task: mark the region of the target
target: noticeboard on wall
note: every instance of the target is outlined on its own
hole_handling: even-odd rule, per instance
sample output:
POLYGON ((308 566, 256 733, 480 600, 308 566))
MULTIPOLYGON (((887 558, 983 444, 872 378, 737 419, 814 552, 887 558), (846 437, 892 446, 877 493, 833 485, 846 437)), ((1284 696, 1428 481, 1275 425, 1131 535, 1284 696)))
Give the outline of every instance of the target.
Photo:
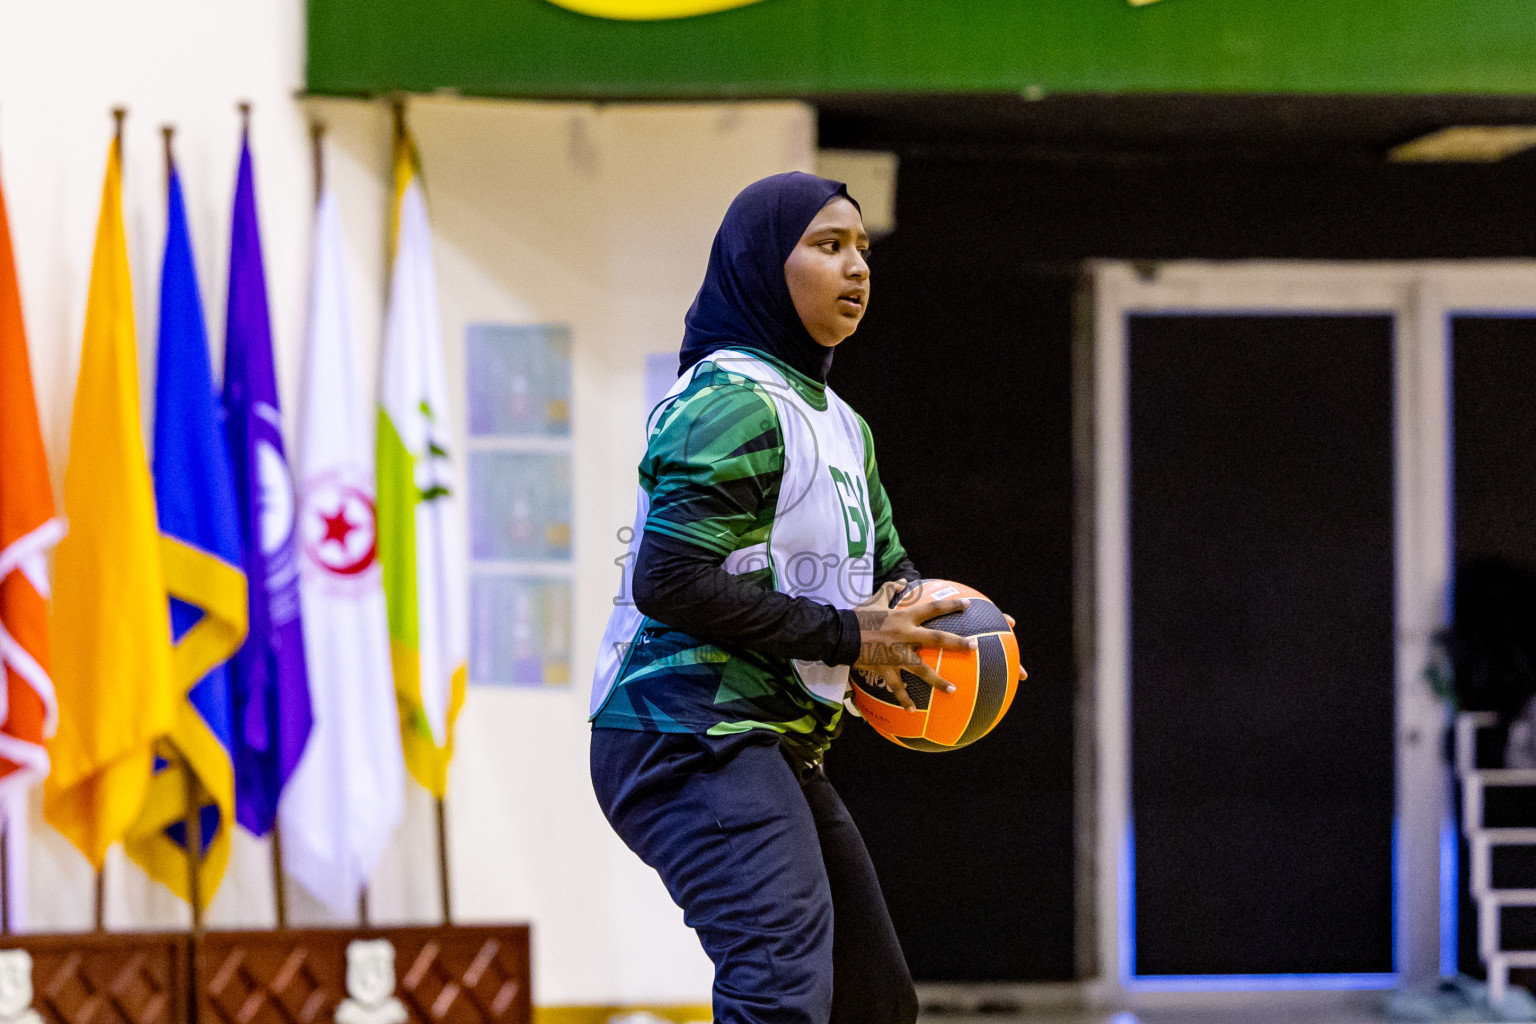
POLYGON ((530 686, 569 684, 571 673, 572 536, 571 333, 567 324, 471 324, 466 331, 470 588, 470 683, 530 686))

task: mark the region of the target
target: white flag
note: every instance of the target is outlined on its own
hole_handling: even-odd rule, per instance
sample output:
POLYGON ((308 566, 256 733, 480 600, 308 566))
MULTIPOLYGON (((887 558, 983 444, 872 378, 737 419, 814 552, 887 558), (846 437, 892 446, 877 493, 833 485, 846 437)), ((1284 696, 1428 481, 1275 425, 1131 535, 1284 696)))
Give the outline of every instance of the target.
POLYGON ((281 799, 279 812, 287 873, 340 916, 349 916, 403 813, 404 768, 381 570, 378 560, 372 437, 367 418, 371 411, 359 386, 346 300, 341 232, 335 196, 326 188, 317 209, 298 454, 302 496, 299 529, 303 551, 301 583, 304 634, 314 725, 307 747, 281 799))

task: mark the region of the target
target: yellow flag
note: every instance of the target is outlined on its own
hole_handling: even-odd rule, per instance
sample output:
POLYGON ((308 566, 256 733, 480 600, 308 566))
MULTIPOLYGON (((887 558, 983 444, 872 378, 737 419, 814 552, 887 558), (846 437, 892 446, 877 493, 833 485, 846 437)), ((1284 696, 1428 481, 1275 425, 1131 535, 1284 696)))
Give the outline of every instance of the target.
POLYGON ((133 308, 122 216, 120 150, 115 141, 109 155, 91 274, 64 489, 64 508, 69 531, 56 553, 52 626, 54 683, 59 705, 59 728, 48 749, 54 766, 44 786, 45 817, 99 868, 109 847, 122 837, 140 811, 150 782, 156 740, 169 734, 174 721, 169 618, 153 492, 143 444, 133 308))

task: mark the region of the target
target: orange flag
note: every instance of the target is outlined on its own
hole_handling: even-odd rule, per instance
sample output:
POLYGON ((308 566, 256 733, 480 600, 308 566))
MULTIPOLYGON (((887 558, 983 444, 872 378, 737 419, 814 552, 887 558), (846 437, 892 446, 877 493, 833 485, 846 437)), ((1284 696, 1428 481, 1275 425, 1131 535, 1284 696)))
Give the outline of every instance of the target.
POLYGON ((43 742, 53 733, 57 716, 53 688, 48 672, 47 551, 63 536, 63 524, 55 514, 36 407, 4 197, 0 192, 0 658, 5 672, 0 694, 0 793, 33 781, 47 772, 49 761, 43 742))

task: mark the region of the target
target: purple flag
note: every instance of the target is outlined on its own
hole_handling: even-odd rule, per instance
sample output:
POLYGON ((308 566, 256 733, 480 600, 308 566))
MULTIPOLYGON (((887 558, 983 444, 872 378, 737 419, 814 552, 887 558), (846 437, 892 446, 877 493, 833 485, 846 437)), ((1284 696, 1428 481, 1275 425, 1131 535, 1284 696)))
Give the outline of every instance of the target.
POLYGON ((312 724, 300 615, 299 570, 295 533, 295 493, 282 438, 248 132, 243 136, 232 229, 223 403, 238 506, 243 559, 249 587, 249 634, 231 665, 237 821, 258 837, 273 828, 280 793, 300 758, 312 724))

